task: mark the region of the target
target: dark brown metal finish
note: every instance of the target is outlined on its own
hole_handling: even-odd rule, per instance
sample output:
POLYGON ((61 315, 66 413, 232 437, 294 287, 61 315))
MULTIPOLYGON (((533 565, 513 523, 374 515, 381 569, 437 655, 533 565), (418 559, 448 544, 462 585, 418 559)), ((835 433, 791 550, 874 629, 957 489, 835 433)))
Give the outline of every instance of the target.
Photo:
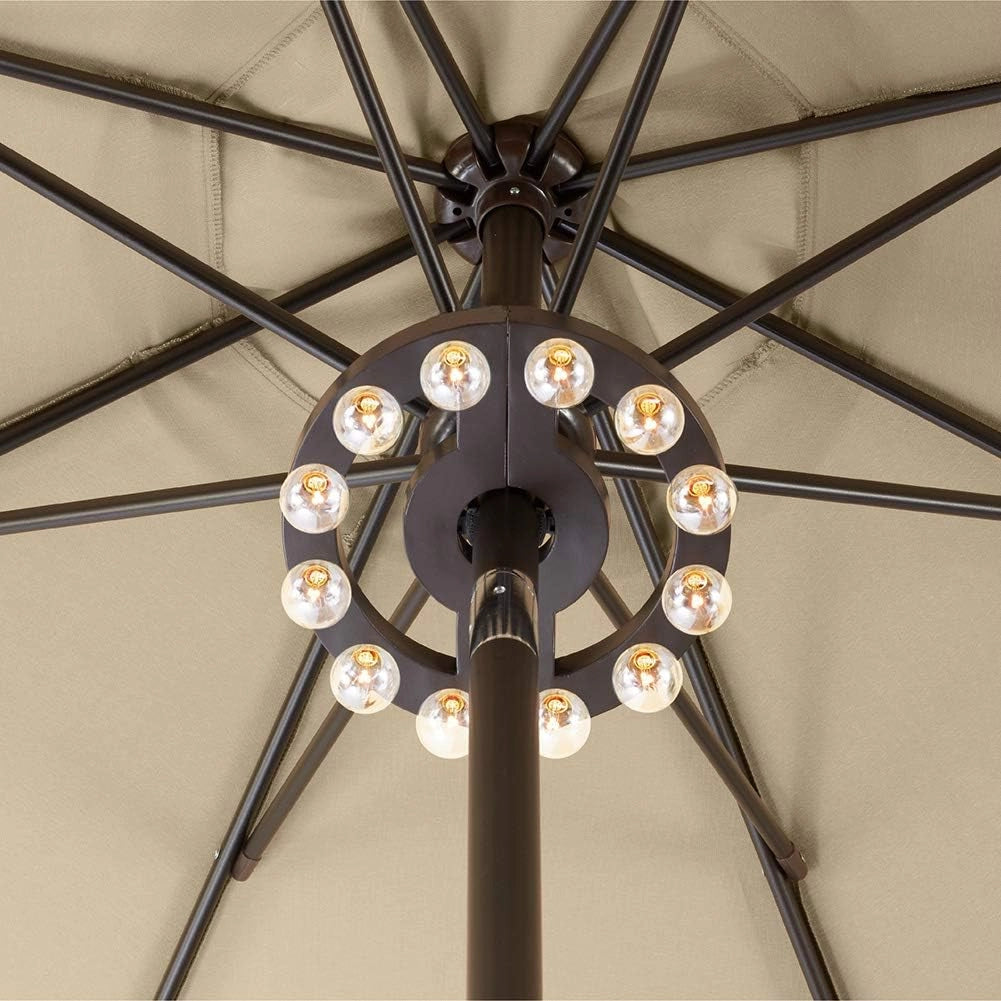
POLYGON ((470 137, 479 159, 489 174, 497 174, 501 169, 500 159, 494 146, 491 129, 485 122, 474 98, 454 58, 423 0, 401 0, 401 5, 470 137))
MULTIPOLYGON (((783 868, 762 836, 745 814, 744 821, 813 999, 837 999, 837 994, 801 900, 796 882, 788 878, 783 868)), ((744 773, 754 790, 758 791, 736 730, 729 716, 719 687, 700 640, 695 640, 681 656, 706 721, 719 738, 723 746, 744 773)), ((640 523, 641 513, 626 513, 638 539, 648 529, 640 523)), ((650 566, 650 574, 655 583, 659 580, 658 567, 650 566)), ((796 865, 796 856, 792 855, 783 860, 786 865, 796 865)), ((615 611, 616 605, 605 605, 606 610, 615 611)))
POLYGON ((470 221, 475 225, 477 234, 452 242, 459 254, 473 263, 483 257, 479 229, 488 212, 503 205, 520 205, 537 213, 543 221, 546 235, 544 246, 546 258, 551 261, 561 259, 569 250, 570 239, 552 233, 557 218, 576 223, 583 198, 568 200, 558 206, 551 193, 556 184, 573 176, 583 162, 582 153, 567 137, 559 135, 541 178, 534 178, 525 174, 522 166, 535 130, 533 120, 519 117, 493 125, 494 141, 502 163, 502 172, 487 176, 478 160, 469 137, 464 135, 450 146, 443 163, 451 175, 476 192, 472 199, 458 198, 448 191, 438 190, 435 201, 436 218, 441 222, 470 221))
MULTIPOLYGON (((0 74, 154 114, 378 171, 384 170, 375 146, 323 132, 294 123, 270 119, 223 106, 91 73, 7 51, 0 51, 0 74)), ((425 158, 406 156, 408 169, 414 180, 450 190, 458 198, 467 191, 438 164, 425 158)))
MULTIPOLYGON (((12 534, 214 507, 277 499, 286 473, 120 495, 0 512, 0 535, 12 534)), ((405 455, 401 457, 356 464, 345 476, 348 486, 357 488, 402 483, 412 475, 417 465, 417 457, 405 455)))
POLYGON ((807 875, 807 868, 801 854, 736 762, 712 729, 691 697, 683 689, 672 704, 673 710, 705 755, 739 804, 742 811, 762 837, 789 878, 800 881, 807 875))
MULTIPOLYGON (((655 579, 660 575, 666 562, 663 546, 650 517, 645 497, 639 487, 628 479, 616 478, 615 487, 628 521, 633 528, 635 538, 645 565, 651 577, 655 579)), ((601 409, 591 417, 597 443, 605 450, 618 449, 621 445, 607 410, 601 409)), ((658 461, 658 465, 663 475, 663 468, 658 461)))
POLYGON ((10 511, 0 513, 0 535, 22 533, 46 529, 119 520, 182 511, 277 499, 285 473, 271 475, 84 500, 10 511))
MULTIPOLYGON (((254 321, 238 316, 181 340, 122 370, 97 380, 74 392, 61 394, 56 400, 6 424, 0 423, 0 455, 36 439, 249 336, 262 329, 254 321)), ((273 304, 294 314, 411 258, 415 252, 409 237, 404 237, 319 276, 276 298, 273 304)), ((434 237, 440 241, 461 235, 471 224, 459 223, 434 226, 434 237)))
POLYGON ((620 181, 621 175, 641 127, 686 8, 687 0, 666 0, 653 30, 597 178, 578 232, 570 251, 570 257, 550 306, 556 313, 569 314, 576 300, 620 181))
MULTIPOLYGON (((380 486, 369 505, 360 528, 353 539, 348 558, 348 565, 353 575, 357 578, 365 567, 373 551, 378 538, 400 491, 401 479, 397 478, 380 486)), ((420 425, 417 420, 411 418, 394 451, 397 456, 409 458, 415 449, 419 435, 420 425)))
POLYGON ((254 819, 262 805, 300 722, 317 677, 327 658, 327 652, 315 638, 310 643, 302 662, 298 668, 204 883, 155 994, 158 1000, 176 998, 183 985, 230 877, 231 870, 241 850, 254 819))
POLYGON ((539 306, 542 292, 542 265, 543 224, 537 214, 530 210, 516 205, 505 205, 495 209, 486 216, 480 229, 483 245, 481 301, 483 305, 520 305, 539 306))
MULTIPOLYGON (((720 776, 744 813, 764 839, 787 875, 792 879, 801 880, 807 875, 807 867, 802 855, 785 832, 779 822, 710 726, 686 691, 682 690, 672 704, 673 709, 710 763, 720 776)), ((631 614, 618 592, 602 572, 592 585, 591 592, 613 625, 619 627, 628 621, 631 614)), ((630 524, 636 526, 636 518, 630 518, 630 524)))
MULTIPOLYGON (((623 180, 657 174, 790 146, 984 106, 1001 102, 1001 83, 991 83, 952 91, 917 94, 829 115, 807 117, 799 120, 648 152, 632 157, 623 172, 623 180)), ((601 164, 587 165, 580 175, 558 188, 558 195, 574 196, 586 192, 595 183, 601 164)))
POLYGON ((476 654, 470 680, 471 718, 469 768, 469 898, 467 914, 467 996, 472 999, 541 998, 542 987, 541 938, 538 713, 538 661, 529 647, 509 637, 481 645, 476 654))
MULTIPOLYGON (((665 477, 699 461, 720 465, 719 451, 704 419, 684 389, 638 348, 590 324, 528 307, 491 307, 423 322, 386 340, 354 364, 330 389, 311 416, 294 463, 321 461, 343 471, 354 458, 334 440, 330 421, 336 398, 357 384, 380 384, 402 401, 417 396, 420 364, 429 349, 449 338, 466 340, 484 351, 493 372, 507 372, 475 407, 458 415, 457 432, 423 454, 408 488, 404 535, 409 563, 437 601, 459 613, 460 636, 470 623, 463 618, 474 579, 471 565, 459 542, 457 525, 470 500, 506 486, 520 489, 548 504, 557 530, 540 568, 540 676, 543 684, 555 682, 582 695, 594 716, 617 705, 610 679, 615 656, 638 636, 680 652, 692 641, 669 626, 654 592, 626 627, 594 646, 552 661, 552 616, 582 595, 600 571, 607 545, 607 495, 589 452, 558 431, 560 414, 535 402, 524 387, 523 368, 529 351, 548 336, 570 336, 588 349, 596 365, 595 397, 613 404, 634 385, 650 382, 667 384, 686 408, 686 431, 678 445, 662 455, 665 477), (532 441, 533 448, 505 450, 508 435, 512 441, 532 441)), ((469 667, 460 662, 418 644, 394 630, 357 589, 344 620, 320 637, 338 651, 353 642, 376 642, 392 651, 403 675, 397 704, 415 712, 426 696, 452 683, 462 685, 469 667)), ((667 569, 700 562, 725 570, 729 543, 729 532, 708 538, 679 533, 667 569)), ((288 565, 312 558, 344 559, 333 536, 308 536, 284 526, 288 565)))
POLYGON ((603 571, 597 575, 590 588, 591 595, 613 625, 617 628, 628 622, 632 618, 632 613, 603 571))
POLYGON ((324 334, 298 317, 194 257, 8 147, 0 145, 0 171, 198 288, 235 309, 264 329, 270 330, 339 370, 343 370, 357 357, 357 353, 324 334))
MULTIPOLYGON (((857 357, 842 348, 779 317, 769 314, 749 324, 752 328, 815 362, 947 431, 996 456, 1001 457, 1001 431, 984 423, 857 357)), ((599 249, 696 300, 719 310, 737 302, 742 297, 710 278, 648 247, 636 240, 605 229, 599 241, 599 249)), ((562 231, 570 238, 575 230, 567 225, 562 231)))
POLYGON ((770 310, 786 302, 894 239, 995 179, 1001 175, 1001 147, 950 176, 753 292, 738 300, 653 352, 653 357, 665 365, 676 366, 730 334, 768 314, 770 310))
POLYGON ((432 237, 430 227, 384 105, 346 7, 341 0, 322 0, 321 5, 376 147, 394 195, 412 240, 430 289, 441 312, 454 311, 458 305, 456 294, 436 241, 432 237))
POLYGON ((554 265, 550 262, 546 261, 543 266, 542 275, 542 295, 544 304, 548 308, 550 304, 559 280, 559 276, 554 265))
MULTIPOLYGON (((740 491, 744 492, 886 508, 996 520, 1001 519, 1001 496, 914 485, 901 484, 729 464, 725 469, 740 491)), ((664 481, 663 469, 649 457, 622 452, 603 451, 595 453, 595 465, 603 475, 644 480, 664 481)))
POLYGON ((510 586, 499 595, 490 595, 473 611, 469 683, 470 706, 467 953, 467 996, 472 999, 542 998, 541 851, 538 730, 540 685, 538 656, 533 634, 536 611, 533 589, 538 582, 537 514, 528 494, 502 489, 482 497, 472 549, 475 581, 495 580, 496 571, 504 569, 528 582, 520 593, 510 586), (489 600, 507 602, 509 615, 491 615, 489 600))
POLYGON ((249 878, 283 822, 353 716, 352 712, 335 702, 297 762, 254 828, 233 864, 231 874, 234 879, 242 882, 249 878))
MULTIPOLYGON (((232 878, 244 882, 253 872, 264 853, 354 714, 339 704, 335 704, 328 713, 278 791, 261 815, 245 842, 232 867, 232 878)), ((394 626, 406 633, 430 596, 418 581, 413 581, 390 618, 394 626)))
MULTIPOLYGON (((837 1001, 838 994, 802 902, 797 883, 788 878, 763 838, 745 816, 745 821, 751 840, 812 997, 817 1000, 837 1001)), ((738 734, 728 711, 720 688, 701 642, 695 642, 681 657, 693 690, 706 720, 753 787, 757 787, 738 734)))
POLYGON ((633 0, 612 0, 574 65, 534 134, 524 161, 524 170, 529 176, 540 177, 544 171, 557 140, 587 86, 633 6, 633 0))

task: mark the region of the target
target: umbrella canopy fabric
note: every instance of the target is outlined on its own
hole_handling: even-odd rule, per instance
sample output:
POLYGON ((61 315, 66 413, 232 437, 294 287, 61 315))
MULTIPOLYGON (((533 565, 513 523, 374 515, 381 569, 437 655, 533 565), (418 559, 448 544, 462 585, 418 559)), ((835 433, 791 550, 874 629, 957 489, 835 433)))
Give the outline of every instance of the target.
MULTIPOLYGON (((13 535, 0 539, 0 606, 3 883, 0 994, 6 997, 139 997, 152 993, 309 637, 283 616, 277 593, 284 571, 277 506, 261 503, 13 535)), ((751 495, 741 498, 729 568, 735 612, 705 643, 764 795, 811 861, 803 900, 840 991, 854 997, 997 997, 1001 890, 997 601, 1001 539, 997 522, 751 495)), ((545 983, 551 997, 805 997, 803 980, 736 807, 676 720, 615 710, 596 718, 589 744, 570 760, 542 762, 545 983)), ((412 715, 393 707, 352 723, 250 880, 228 888, 185 989, 188 997, 454 997, 464 990, 466 766, 430 758, 416 742, 412 715)), ((268 298, 405 234, 387 179, 372 171, 1 76, 3 142, 268 298)), ((635 147, 641 152, 908 96, 1001 80, 1001 5, 994 3, 712 3, 691 3, 635 147)), ((997 147, 1001 109, 995 105, 622 182, 608 224, 743 293, 754 289, 997 147)), ((328 365, 263 331, 0 458, 3 510, 285 471, 308 412, 336 375, 328 365)), ((297 2, 0 3, 0 48, 368 142, 368 131, 319 6, 297 2)), ((0 426, 115 369, 124 369, 233 314, 217 302, 10 180, 1 178, 0 426)), ((783 316, 992 426, 1000 426, 1001 184, 985 187, 778 310, 783 316)), ((674 370, 705 410, 728 462, 1001 494, 998 459, 746 328, 674 370)), ((489 122, 545 111, 603 11, 601 3, 434 3, 429 6, 489 122)), ((348 5, 404 150, 438 161, 463 127, 398 5, 354 1, 348 5)), ((599 252, 573 312, 652 350, 712 313, 709 309, 599 252)), ((309 323, 360 352, 437 310, 416 261, 411 260, 305 311, 309 323)), ((601 161, 660 5, 641 3, 633 10, 568 123, 589 162, 601 161)), ((365 593, 388 615, 406 587, 398 505, 364 576, 365 593)), ((607 573, 633 608, 651 589, 622 510, 615 508, 607 573)), ((585 646, 608 631, 588 596, 559 619, 563 650, 585 646)), ((446 651, 455 647, 451 615, 431 604, 413 634, 446 651)), ((330 707, 329 688, 320 680, 282 775, 330 707)), ((444 259, 460 289, 470 268, 447 246, 444 259)), ((366 501, 353 495, 349 540, 366 501)))

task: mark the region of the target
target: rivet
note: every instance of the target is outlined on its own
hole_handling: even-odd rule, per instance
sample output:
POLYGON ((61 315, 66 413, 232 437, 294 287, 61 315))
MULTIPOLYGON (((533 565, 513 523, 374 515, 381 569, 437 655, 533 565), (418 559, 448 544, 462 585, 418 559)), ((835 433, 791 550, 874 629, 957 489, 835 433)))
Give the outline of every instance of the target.
POLYGON ((509 193, 512 195, 520 195, 520 188, 517 186, 511 186, 509 189, 509 193))

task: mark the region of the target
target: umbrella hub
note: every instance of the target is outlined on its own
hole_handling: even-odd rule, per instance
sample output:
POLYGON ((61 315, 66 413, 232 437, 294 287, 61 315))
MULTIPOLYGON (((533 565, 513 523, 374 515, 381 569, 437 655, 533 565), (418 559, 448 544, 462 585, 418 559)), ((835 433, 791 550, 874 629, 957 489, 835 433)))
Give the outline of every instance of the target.
POLYGON ((439 223, 453 223, 467 218, 474 224, 475 232, 452 243, 460 255, 474 263, 481 259, 483 250, 480 235, 481 223, 488 213, 502 206, 512 205, 527 209, 539 216, 545 233, 544 252, 549 261, 561 260, 569 252, 570 241, 553 229, 558 221, 577 223, 588 191, 560 195, 559 186, 575 177, 584 167, 584 158, 580 149, 563 134, 558 135, 550 158, 536 170, 527 162, 536 125, 529 118, 516 118, 493 125, 494 142, 503 167, 492 174, 488 173, 477 158, 470 137, 464 134, 450 146, 443 160, 443 167, 453 176, 475 189, 475 194, 463 201, 452 191, 436 189, 435 210, 439 223))

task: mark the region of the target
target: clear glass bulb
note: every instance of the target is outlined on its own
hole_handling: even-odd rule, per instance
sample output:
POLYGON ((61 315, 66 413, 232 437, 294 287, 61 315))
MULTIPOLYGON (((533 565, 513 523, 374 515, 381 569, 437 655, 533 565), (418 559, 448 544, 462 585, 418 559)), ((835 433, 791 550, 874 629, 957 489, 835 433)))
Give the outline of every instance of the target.
POLYGON ((668 707, 682 690, 683 675, 680 663, 665 647, 657 644, 638 644, 628 648, 617 659, 612 671, 612 680, 615 693, 621 703, 632 710, 644 713, 653 713, 668 707))
POLYGON ((457 759, 467 755, 469 744, 469 697, 467 693, 456 689, 445 689, 434 693, 424 700, 416 717, 416 731, 421 744, 431 753, 440 758, 457 759))
POLYGON ((526 385, 530 394, 539 402, 549 407, 560 408, 576 406, 589 396, 594 380, 594 366, 590 355, 584 347, 570 339, 556 338, 543 341, 528 356, 524 371, 526 385))
POLYGON ((333 417, 333 428, 336 436, 343 446, 356 454, 370 456, 384 453, 393 447, 399 438, 403 427, 403 413, 398 401, 388 392, 375 386, 360 386, 352 389, 343 394, 336 404, 333 417))
POLYGON ((344 477, 331 467, 321 464, 302 465, 292 470, 286 478, 280 490, 279 503, 283 515, 290 525, 302 532, 313 534, 328 532, 340 525, 347 513, 349 505, 349 489, 344 477))
POLYGON ((726 473, 715 467, 707 465, 695 465, 681 471, 671 480, 666 497, 668 513, 677 526, 688 533, 699 535, 715 534, 727 528, 732 522, 738 498, 734 483, 726 473))
POLYGON ((563 689, 549 689, 540 693, 539 710, 539 748, 541 756, 552 759, 566 758, 578 751, 587 741, 591 728, 591 718, 585 703, 576 695, 563 689))
POLYGON ((333 625, 343 617, 351 602, 351 589, 349 580, 343 570, 335 564, 324 560, 311 560, 298 564, 287 573, 281 588, 281 601, 286 612, 293 622, 307 629, 322 629, 333 625))
POLYGON ((662 596, 662 607, 669 622, 682 632, 691 635, 703 635, 720 627, 729 615, 732 607, 732 591, 724 576, 713 568, 702 565, 692 565, 680 569, 670 576, 665 585, 662 596))
POLYGON ((427 354, 421 366, 420 379, 423 392, 433 406, 450 411, 466 410, 481 401, 490 386, 490 367, 485 355, 473 345, 460 341, 452 341, 436 346, 427 354))
POLYGON ((400 671, 394 658, 385 650, 373 644, 363 644, 350 647, 337 656, 333 662, 330 674, 330 683, 333 694, 341 705, 357 714, 371 714, 386 708, 395 698, 400 686, 400 671))
POLYGON ((660 454, 673 446, 680 438, 684 429, 685 417, 684 409, 674 393, 661 385, 649 384, 635 387, 623 396, 615 409, 615 425, 619 438, 628 449, 641 454, 660 454))

